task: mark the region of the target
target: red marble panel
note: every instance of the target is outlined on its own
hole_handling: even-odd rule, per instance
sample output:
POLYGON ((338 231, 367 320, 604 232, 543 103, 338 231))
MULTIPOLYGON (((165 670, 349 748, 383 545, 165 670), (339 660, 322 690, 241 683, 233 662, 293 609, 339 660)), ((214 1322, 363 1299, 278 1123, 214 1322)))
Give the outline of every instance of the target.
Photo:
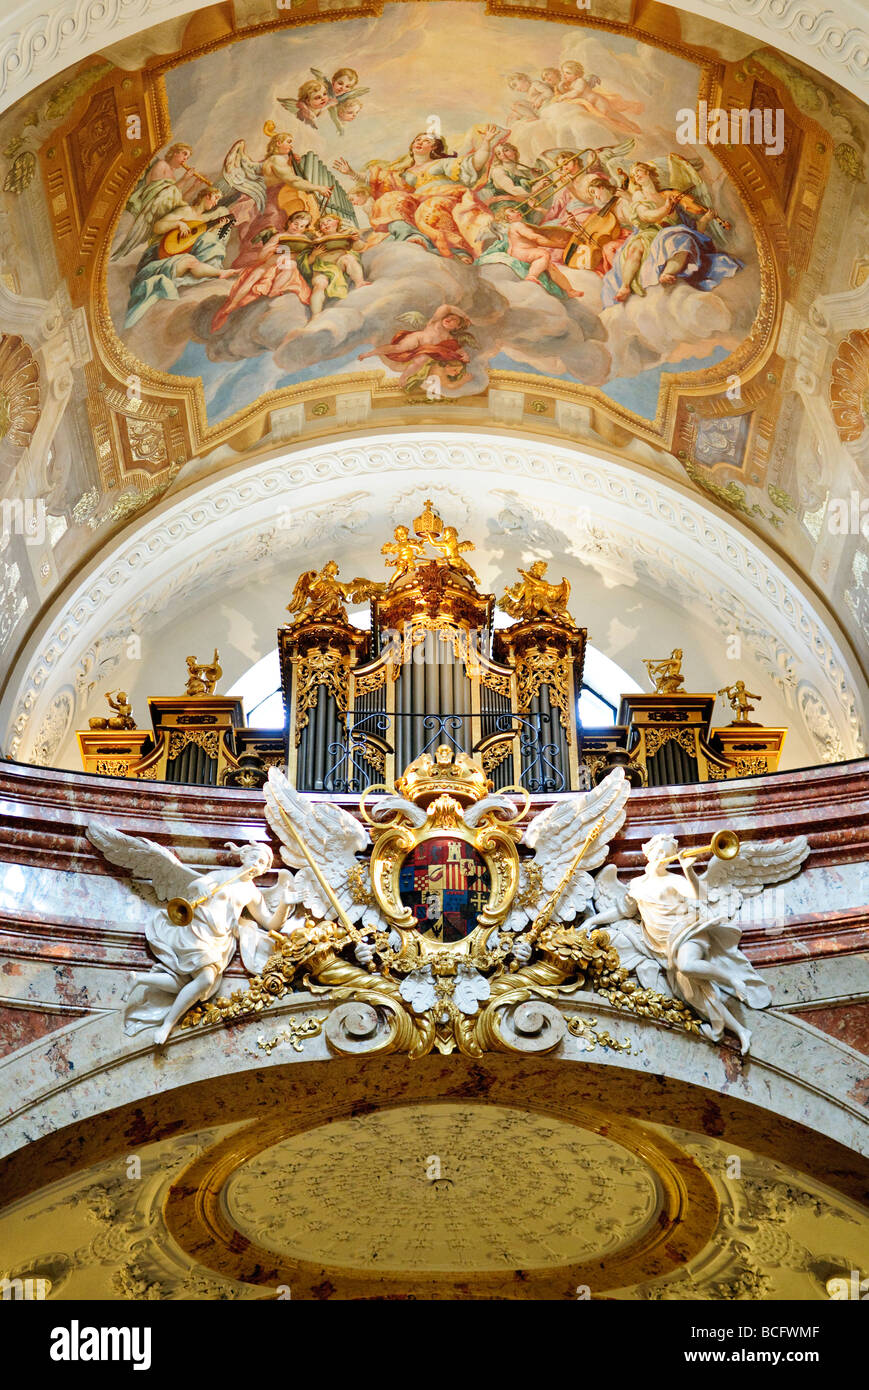
POLYGON ((25 1007, 12 1007, 0 1006, 0 1057, 5 1056, 71 1023, 80 1015, 76 1013, 49 1012, 25 1007))
POLYGON ((845 1043, 864 1055, 869 1056, 869 1002, 857 1002, 848 1004, 791 1011, 797 1016, 820 1030, 845 1043))

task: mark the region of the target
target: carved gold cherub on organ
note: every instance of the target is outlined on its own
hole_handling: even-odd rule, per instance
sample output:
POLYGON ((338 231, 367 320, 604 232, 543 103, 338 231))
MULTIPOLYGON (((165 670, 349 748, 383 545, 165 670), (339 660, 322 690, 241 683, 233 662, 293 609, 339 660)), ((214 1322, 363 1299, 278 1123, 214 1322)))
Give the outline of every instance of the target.
POLYGON ((223 673, 219 663, 219 656, 218 651, 215 647, 212 663, 202 664, 198 663, 195 656, 186 656, 186 662, 188 669, 188 678, 185 689, 185 695, 190 696, 210 696, 214 694, 216 685, 223 673))
POLYGON ((346 602, 356 603, 363 602, 382 592, 386 586, 358 577, 346 583, 338 579, 339 567, 336 561, 331 560, 318 572, 313 569, 303 572, 297 580, 291 600, 287 608, 297 622, 321 619, 334 619, 347 621, 346 602))
POLYGON ((391 585, 406 574, 414 572, 417 567, 417 560, 424 554, 424 543, 411 537, 409 528, 405 525, 397 525, 394 531, 394 541, 384 543, 380 552, 386 557, 385 564, 396 569, 390 581, 391 585))
POLYGON ((499 602, 499 607, 514 619, 523 620, 545 617, 572 623, 567 607, 570 593, 570 583, 564 576, 559 584, 553 584, 544 578, 547 568, 547 561, 537 560, 526 570, 519 569, 520 581, 508 587, 499 602))
POLYGON ((117 698, 113 698, 113 692, 106 692, 105 697, 110 709, 114 711, 113 715, 106 717, 93 717, 89 719, 89 728, 94 729, 135 730, 137 727, 126 692, 119 689, 116 693, 117 698))
POLYGON ((440 539, 430 538, 430 544, 438 550, 449 568, 453 569, 469 578, 475 585, 479 583, 479 579, 472 567, 463 557, 462 552, 474 550, 475 546, 471 541, 458 539, 457 529, 453 526, 446 526, 440 539))
POLYGON ((680 689, 684 683, 684 678, 681 672, 681 665, 683 657, 683 650, 676 647, 668 658, 660 659, 643 659, 650 679, 655 686, 655 693, 664 694, 671 694, 682 693, 680 689))
POLYGON ((728 699, 731 709, 735 711, 736 716, 733 722, 741 724, 750 724, 756 722, 749 719, 749 715, 756 707, 749 702, 763 698, 758 694, 747 691, 744 680, 739 679, 731 686, 720 689, 717 693, 724 696, 728 699))

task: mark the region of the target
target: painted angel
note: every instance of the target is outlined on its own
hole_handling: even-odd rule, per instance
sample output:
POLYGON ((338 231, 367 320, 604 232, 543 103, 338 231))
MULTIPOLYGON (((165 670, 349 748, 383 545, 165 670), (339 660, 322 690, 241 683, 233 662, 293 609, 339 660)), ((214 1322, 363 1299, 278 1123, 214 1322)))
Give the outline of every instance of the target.
POLYGON ((173 852, 147 839, 133 837, 111 827, 92 823, 87 829, 88 838, 114 864, 130 869, 134 878, 150 882, 157 897, 164 903, 176 898, 186 900, 193 911, 189 922, 174 923, 166 909, 157 907, 145 929, 146 939, 158 963, 148 972, 137 975, 126 995, 125 1030, 128 1035, 153 1027, 155 1043, 162 1046, 177 1023, 192 1006, 216 996, 238 945, 246 970, 256 975, 274 949, 266 934, 283 926, 295 897, 290 873, 280 870, 276 887, 266 893, 252 881, 272 868, 273 857, 270 848, 261 842, 227 846, 239 855, 242 869, 224 868, 204 872, 180 861, 173 852))
POLYGON ((363 107, 360 98, 371 89, 358 87, 358 72, 348 67, 338 69, 330 79, 323 71, 311 67, 312 78, 301 85, 296 98, 278 98, 279 103, 294 114, 300 120, 316 129, 318 117, 327 110, 339 135, 343 135, 344 125, 355 118, 363 107))
MULTIPOLYGON (((518 890, 512 907, 501 930, 515 934, 514 957, 523 966, 530 958, 533 944, 528 932, 555 894, 551 910, 553 929, 580 916, 592 901, 596 884, 590 872, 605 863, 611 841, 623 826, 630 787, 621 768, 615 768, 594 790, 565 797, 531 819, 523 837, 523 843, 535 851, 533 859, 521 860, 518 890), (577 852, 582 848, 583 852, 575 864, 577 852)), ((477 823, 500 799, 497 795, 482 800, 465 815, 466 824, 477 823)))
POLYGON ((243 269, 254 263, 261 254, 261 234, 267 231, 271 234, 285 232, 290 216, 303 211, 315 221, 327 207, 335 214, 355 226, 356 222, 354 210, 344 190, 312 151, 298 156, 294 151, 294 138, 291 133, 278 130, 270 120, 262 127, 269 141, 262 160, 252 158, 243 139, 235 141, 225 157, 219 187, 238 198, 232 210, 242 243, 232 267, 243 269))
POLYGON ((701 1029, 713 1041, 720 1040, 726 1026, 736 1034, 743 1054, 749 1050, 751 1033, 727 1007, 724 1000, 731 995, 752 1009, 766 1008, 772 1000, 769 988, 738 947, 743 927, 733 921, 746 899, 762 893, 765 887, 790 879, 799 871, 809 851, 806 837, 740 846, 740 853, 730 860, 714 859, 701 877, 686 854, 679 855, 680 873, 668 871, 668 862, 679 850, 677 838, 660 833, 643 845, 647 868, 626 887, 619 879, 614 865, 607 866, 595 879, 595 916, 586 921, 585 927, 612 925, 610 936, 625 968, 635 971, 642 986, 670 993, 690 1006, 706 1020, 701 1029))
POLYGON ((113 260, 120 260, 138 246, 150 241, 156 224, 187 203, 187 199, 180 186, 187 181, 195 188, 195 182, 206 186, 206 181, 189 168, 188 162, 192 152, 191 145, 176 142, 163 153, 155 154, 139 179, 125 206, 125 211, 132 220, 124 236, 110 255, 113 260))
POLYGON ((446 388, 459 384, 465 379, 471 358, 468 349, 478 347, 477 341, 470 331, 470 320, 462 311, 450 304, 443 304, 429 317, 419 311, 413 310, 402 313, 396 320, 403 328, 388 342, 359 355, 361 360, 375 356, 389 365, 402 368, 399 383, 408 393, 434 377, 446 388))
MULTIPOLYGON (((328 885, 347 923, 359 925, 360 939, 355 942, 354 954, 359 964, 367 968, 373 960, 376 946, 364 938, 374 933, 387 933, 392 947, 400 947, 400 938, 365 894, 359 891, 357 853, 368 848, 368 835, 360 821, 336 804, 328 802, 314 802, 296 793, 280 770, 272 767, 264 788, 266 820, 281 843, 281 858, 293 872, 293 900, 301 904, 311 918, 336 920, 336 907, 324 885, 328 885)), ((393 798, 385 797, 382 801, 389 804, 393 798)), ((426 814, 414 809, 424 820, 426 814)))
POLYGON ((634 233, 625 241, 603 283, 602 304, 604 308, 627 301, 632 293, 642 295, 657 285, 669 287, 681 280, 706 293, 744 268, 744 263, 721 249, 724 236, 732 227, 713 207, 709 191, 693 164, 680 155, 672 154, 666 160, 640 161, 632 165, 626 193, 634 233))
POLYGON ((347 621, 346 602, 356 603, 365 601, 385 589, 384 585, 361 578, 356 578, 349 582, 343 582, 338 579, 339 567, 336 561, 329 561, 319 573, 313 569, 303 572, 297 580, 288 610, 297 622, 315 619, 335 619, 347 621))

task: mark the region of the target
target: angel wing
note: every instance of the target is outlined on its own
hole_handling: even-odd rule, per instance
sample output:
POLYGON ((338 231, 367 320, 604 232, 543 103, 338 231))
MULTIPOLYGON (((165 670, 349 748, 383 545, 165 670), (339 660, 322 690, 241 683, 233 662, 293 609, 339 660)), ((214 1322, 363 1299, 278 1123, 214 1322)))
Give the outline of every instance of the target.
POLYGON ((224 160, 221 184, 225 182, 231 188, 250 197, 260 212, 265 209, 267 193, 265 182, 261 174, 261 165, 250 158, 247 153, 244 139, 239 139, 230 148, 224 160))
POLYGON ((312 580, 316 578, 316 570, 311 569, 301 573, 296 582, 290 602, 287 606, 289 612, 294 614, 302 612, 307 603, 312 580))
POLYGON ((419 311, 411 310, 398 315, 396 321, 404 327, 413 330, 418 330, 424 327, 428 321, 425 315, 419 311))
POLYGON ((741 844, 739 853, 729 860, 714 858, 703 875, 699 876, 707 902, 720 910, 726 906, 728 915, 732 916, 738 911, 745 898, 759 895, 767 887, 785 881, 798 873, 809 852, 809 843, 804 835, 787 840, 741 844))
MULTIPOLYGON (((688 192, 705 207, 715 206, 713 196, 701 175, 702 158, 692 159, 671 151, 666 160, 660 159, 654 162, 667 186, 682 192, 688 192)), ((717 221, 711 219, 705 231, 719 247, 723 248, 727 241, 726 232, 717 221)))
POLYGON ((636 143, 632 136, 617 145, 599 148, 594 151, 598 162, 616 183, 619 179, 619 170, 624 162, 631 153, 636 143))
POLYGON ((301 108, 303 104, 296 98, 277 98, 280 105, 290 112, 301 122, 306 124, 313 129, 317 129, 317 123, 309 114, 305 114, 301 108))
POLYGON ((526 921, 533 920, 549 896, 560 886, 580 846, 593 831, 599 821, 603 822, 558 899, 556 917, 568 921, 581 912, 593 895, 594 883, 589 870, 599 868, 607 857, 609 843, 623 825, 630 787, 621 768, 615 768, 594 790, 565 798, 533 818, 524 834, 524 844, 536 850, 534 864, 539 872, 542 900, 529 901, 531 881, 526 864, 520 868, 520 884, 514 906, 505 924, 508 930, 522 930, 526 921))
POLYGON ((134 878, 150 881, 158 897, 164 901, 176 897, 188 897, 193 883, 202 876, 201 871, 184 864, 169 850, 147 839, 130 836, 110 826, 93 823, 86 827, 87 837, 112 863, 131 870, 134 878))
POLYGON ((334 97, 334 91, 331 80, 324 72, 312 66, 309 69, 313 76, 323 83, 327 90, 330 97, 334 97))
POLYGON ((710 197, 709 191, 699 171, 703 164, 699 158, 695 161, 672 151, 665 160, 655 160, 656 165, 667 182, 667 186, 680 191, 691 191, 699 200, 708 204, 710 197))
POLYGON ((132 223, 122 240, 111 253, 111 260, 121 260, 137 246, 150 240, 153 224, 184 203, 184 198, 177 183, 170 179, 158 180, 150 184, 146 183, 144 175, 125 205, 125 211, 133 217, 132 223))
POLYGON ((366 911, 368 904, 355 901, 350 882, 350 872, 356 865, 356 853, 368 845, 367 833, 358 820, 335 804, 312 802, 297 794, 278 768, 270 768, 268 782, 264 788, 266 820, 282 843, 281 855, 286 865, 295 871, 294 886, 305 906, 318 918, 334 917, 334 908, 303 853, 295 836, 300 836, 350 921, 357 921, 366 911))

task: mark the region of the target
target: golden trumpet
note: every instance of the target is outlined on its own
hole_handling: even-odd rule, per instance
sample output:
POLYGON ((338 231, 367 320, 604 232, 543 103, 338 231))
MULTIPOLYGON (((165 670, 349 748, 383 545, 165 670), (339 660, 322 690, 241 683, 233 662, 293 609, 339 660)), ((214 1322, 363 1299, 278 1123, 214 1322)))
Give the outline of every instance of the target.
POLYGON ((715 833, 707 845, 687 850, 681 850, 664 858, 660 863, 668 863, 680 858, 693 858, 712 853, 715 857, 725 860, 733 859, 739 852, 740 848, 739 836, 733 830, 722 830, 715 833))
POLYGON ((194 900, 190 901, 182 897, 172 897, 167 904, 167 914, 171 922, 177 926, 187 926, 192 922, 195 908, 207 901, 222 889, 244 877, 251 869, 247 866, 236 875, 215 885, 208 893, 194 900))

